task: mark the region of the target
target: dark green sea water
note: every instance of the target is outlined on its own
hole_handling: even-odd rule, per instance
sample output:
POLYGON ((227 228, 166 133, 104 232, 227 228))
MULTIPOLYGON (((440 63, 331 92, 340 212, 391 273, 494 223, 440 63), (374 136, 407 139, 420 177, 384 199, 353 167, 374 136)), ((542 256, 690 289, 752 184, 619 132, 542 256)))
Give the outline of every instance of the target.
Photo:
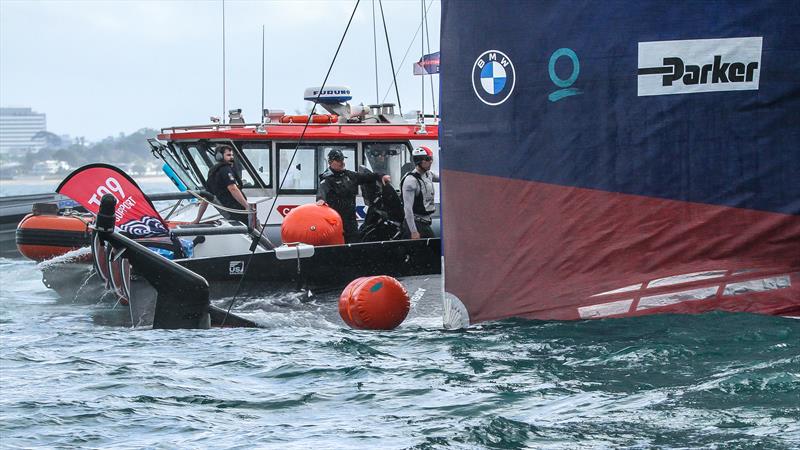
POLYGON ((113 325, 105 307, 64 303, 42 285, 34 263, 1 259, 0 266, 0 446, 4 448, 358 448, 381 449, 420 448, 800 448, 800 320, 741 314, 670 315, 630 319, 575 322, 504 321, 459 332, 442 331, 438 296, 434 290, 416 291, 418 300, 405 324, 393 332, 350 331, 338 317, 334 294, 318 296, 304 303, 293 293, 243 301, 238 308, 267 327, 255 330, 169 331, 135 330, 113 325))

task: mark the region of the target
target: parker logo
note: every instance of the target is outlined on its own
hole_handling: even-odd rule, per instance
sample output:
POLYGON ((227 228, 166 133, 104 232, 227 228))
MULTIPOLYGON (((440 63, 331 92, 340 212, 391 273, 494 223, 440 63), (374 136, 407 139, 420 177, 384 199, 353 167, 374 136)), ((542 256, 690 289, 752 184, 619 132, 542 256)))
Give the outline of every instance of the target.
POLYGON ((671 41, 643 42, 638 43, 638 96, 646 96, 720 91, 758 90, 761 67, 762 37, 738 38, 671 41))

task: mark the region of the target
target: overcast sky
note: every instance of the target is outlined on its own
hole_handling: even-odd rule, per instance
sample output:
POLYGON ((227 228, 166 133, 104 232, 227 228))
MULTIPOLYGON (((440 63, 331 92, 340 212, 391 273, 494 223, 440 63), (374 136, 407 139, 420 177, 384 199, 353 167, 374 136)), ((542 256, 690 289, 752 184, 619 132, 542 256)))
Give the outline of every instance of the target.
MULTIPOLYGON (((143 127, 159 128, 168 126, 208 123, 209 117, 222 115, 222 1, 154 1, 34 1, 0 0, 0 106, 28 106, 47 115, 48 131, 96 140, 123 132, 127 134, 143 127)), ((263 1, 225 0, 226 108, 241 108, 248 123, 258 121, 261 104, 261 42, 262 24, 266 26, 266 107, 289 111, 304 110, 303 89, 321 84, 356 1, 352 0, 281 0, 263 1)), ((362 0, 327 85, 346 85, 353 89, 353 103, 375 103, 376 97, 373 46, 373 0, 362 0)), ((421 77, 412 76, 412 63, 420 59, 420 36, 411 42, 421 22, 421 0, 382 0, 404 112, 421 108, 421 77), (411 51, 401 67, 399 62, 410 45, 411 51)), ((380 101, 396 102, 393 88, 386 97, 392 77, 377 1, 374 8, 378 23, 378 77, 380 101)), ((426 0, 431 51, 439 51, 440 1, 426 0)), ((425 77, 426 112, 430 111, 430 81, 425 77)), ((434 86, 438 86, 438 76, 434 76, 434 86)))

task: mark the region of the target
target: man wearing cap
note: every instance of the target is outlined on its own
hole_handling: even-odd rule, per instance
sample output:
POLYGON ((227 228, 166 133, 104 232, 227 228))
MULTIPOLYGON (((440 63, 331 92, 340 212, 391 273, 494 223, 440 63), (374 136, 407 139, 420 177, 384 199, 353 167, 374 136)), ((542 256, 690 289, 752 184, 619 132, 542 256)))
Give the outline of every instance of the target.
POLYGON ((402 177, 401 188, 405 213, 405 219, 403 223, 403 237, 414 239, 435 237, 431 226, 432 222, 432 216, 435 211, 434 188, 434 182, 439 182, 439 176, 430 170, 432 165, 433 153, 428 147, 421 146, 413 150, 412 155, 415 168, 402 177))
POLYGON ((355 210, 358 185, 372 183, 380 180, 385 184, 391 181, 390 176, 379 173, 358 173, 346 169, 344 159, 346 158, 340 149, 331 149, 327 156, 329 167, 326 171, 319 175, 320 181, 317 194, 317 205, 326 204, 338 212, 342 219, 344 231, 345 243, 360 242, 355 210))

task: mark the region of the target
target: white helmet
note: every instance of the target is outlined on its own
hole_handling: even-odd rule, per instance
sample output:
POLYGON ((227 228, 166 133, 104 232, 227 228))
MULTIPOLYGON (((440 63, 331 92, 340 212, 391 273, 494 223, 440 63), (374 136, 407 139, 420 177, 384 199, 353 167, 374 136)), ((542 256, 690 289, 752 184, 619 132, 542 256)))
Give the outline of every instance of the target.
POLYGON ((424 161, 432 161, 433 157, 433 153, 431 149, 425 146, 421 146, 416 148, 412 152, 412 156, 414 164, 418 164, 424 161))

